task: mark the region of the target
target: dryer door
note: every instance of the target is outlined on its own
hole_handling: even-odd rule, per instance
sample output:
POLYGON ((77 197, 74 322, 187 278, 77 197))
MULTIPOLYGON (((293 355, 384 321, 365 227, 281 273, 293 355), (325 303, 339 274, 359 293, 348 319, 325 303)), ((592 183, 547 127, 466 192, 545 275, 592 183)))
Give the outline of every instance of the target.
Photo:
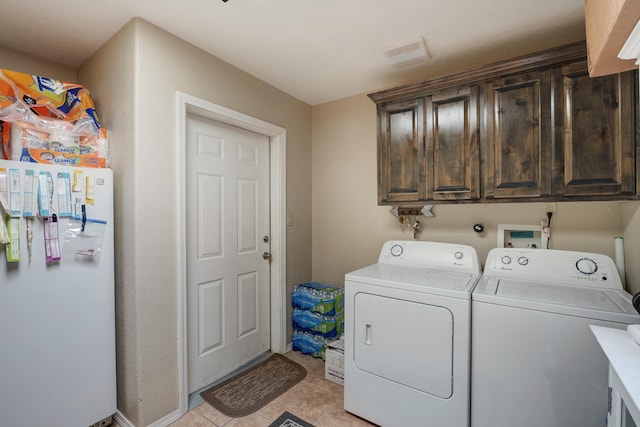
POLYGON ((354 362, 359 369, 395 382, 445 399, 452 396, 453 357, 453 317, 451 312, 444 307, 364 293, 356 293, 354 304, 354 362))

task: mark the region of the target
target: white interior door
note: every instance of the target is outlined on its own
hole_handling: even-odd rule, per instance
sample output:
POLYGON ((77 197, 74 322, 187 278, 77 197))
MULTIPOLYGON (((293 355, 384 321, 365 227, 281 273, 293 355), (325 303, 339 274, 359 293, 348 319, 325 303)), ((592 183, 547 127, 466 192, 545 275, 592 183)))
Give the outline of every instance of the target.
POLYGON ((193 115, 187 115, 186 219, 188 379, 189 393, 195 392, 266 351, 270 348, 270 259, 263 259, 263 253, 269 253, 269 137, 193 115))

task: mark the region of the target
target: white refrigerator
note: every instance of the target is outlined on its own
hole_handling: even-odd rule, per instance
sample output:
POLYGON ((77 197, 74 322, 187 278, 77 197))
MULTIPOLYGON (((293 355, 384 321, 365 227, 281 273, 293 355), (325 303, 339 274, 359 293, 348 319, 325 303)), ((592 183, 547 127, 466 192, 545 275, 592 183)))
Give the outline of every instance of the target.
POLYGON ((116 413, 113 205, 113 182, 111 169, 82 168, 0 160, 0 213, 3 217, 4 239, 9 244, 0 244, 0 426, 15 427, 87 427, 116 413))

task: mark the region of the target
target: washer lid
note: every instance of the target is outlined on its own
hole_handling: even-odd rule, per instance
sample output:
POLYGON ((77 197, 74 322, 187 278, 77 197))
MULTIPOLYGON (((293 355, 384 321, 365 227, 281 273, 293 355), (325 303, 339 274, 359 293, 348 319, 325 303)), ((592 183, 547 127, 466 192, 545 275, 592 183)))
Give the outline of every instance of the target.
POLYGON ((345 275, 345 281, 350 281, 427 293, 446 296, 469 299, 472 289, 480 275, 465 272, 413 267, 399 266, 377 263, 360 269, 345 275))
POLYGON ((640 317, 634 311, 629 299, 629 295, 624 291, 581 287, 521 280, 504 279, 484 276, 481 280, 473 293, 472 300, 477 301, 559 313, 627 323, 640 321, 640 317))
POLYGON ((607 311, 619 312, 621 309, 602 290, 547 284, 537 284, 533 286, 529 283, 509 280, 500 280, 496 290, 495 295, 504 297, 546 302, 562 305, 607 311))

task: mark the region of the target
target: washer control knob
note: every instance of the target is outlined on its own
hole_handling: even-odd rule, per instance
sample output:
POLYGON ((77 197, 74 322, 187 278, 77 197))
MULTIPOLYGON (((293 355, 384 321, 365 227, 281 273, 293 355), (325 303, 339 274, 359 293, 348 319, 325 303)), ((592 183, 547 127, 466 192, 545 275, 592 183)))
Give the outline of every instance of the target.
POLYGON ((528 259, 528 258, 524 256, 520 256, 518 259, 518 263, 523 266, 528 265, 529 260, 528 259))
POLYGON ((396 244, 392 246, 390 250, 392 256, 397 257, 403 254, 403 247, 400 245, 396 244))
POLYGON ((455 259, 460 260, 464 257, 464 254, 462 252, 458 251, 454 254, 455 259))
POLYGON ((590 275, 596 273, 598 267, 597 263, 593 259, 584 257, 576 260, 576 267, 579 272, 586 275, 590 275))
POLYGON ((510 264, 512 260, 510 256, 506 255, 505 255, 501 257, 501 262, 504 264, 510 264))

